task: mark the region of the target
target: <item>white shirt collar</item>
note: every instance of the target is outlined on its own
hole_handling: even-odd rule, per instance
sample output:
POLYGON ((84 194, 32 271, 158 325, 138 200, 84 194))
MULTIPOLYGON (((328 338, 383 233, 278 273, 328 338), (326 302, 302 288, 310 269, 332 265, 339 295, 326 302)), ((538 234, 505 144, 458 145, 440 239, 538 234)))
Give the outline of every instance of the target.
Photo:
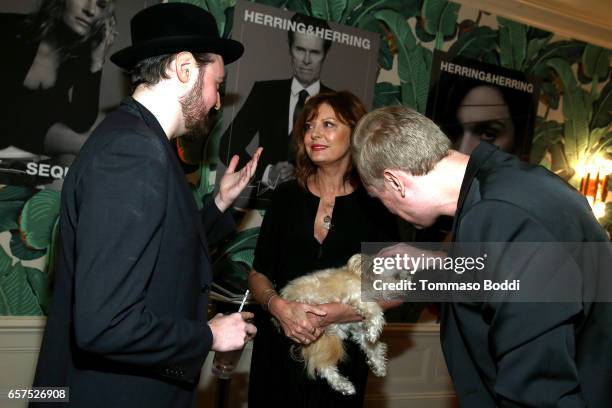
POLYGON ((293 77, 291 85, 291 92, 292 96, 297 98, 300 91, 304 89, 308 92, 310 96, 318 94, 320 90, 321 85, 320 80, 318 80, 306 88, 303 87, 295 77, 293 77))

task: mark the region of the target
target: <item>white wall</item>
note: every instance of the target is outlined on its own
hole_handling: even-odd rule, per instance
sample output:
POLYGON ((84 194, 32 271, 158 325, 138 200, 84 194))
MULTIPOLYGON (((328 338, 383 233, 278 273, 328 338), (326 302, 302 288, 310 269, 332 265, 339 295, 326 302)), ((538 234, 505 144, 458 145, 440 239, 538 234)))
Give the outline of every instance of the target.
MULTIPOLYGON (((438 324, 389 324, 383 334, 383 339, 389 346, 388 375, 382 379, 371 375, 369 380, 365 407, 370 408, 390 408, 410 406, 412 408, 449 408, 456 407, 451 383, 446 370, 439 343, 438 324)), ((31 385, 45 320, 37 317, 1 317, 0 322, 0 407, 7 408, 26 407, 26 401, 7 400, 8 390, 12 388, 26 388, 31 385)), ((249 345, 230 384, 228 408, 239 407, 247 407, 246 398, 251 347, 249 345)), ((198 393, 198 407, 205 408, 214 407, 217 396, 217 380, 210 374, 211 354, 204 365, 198 393)))

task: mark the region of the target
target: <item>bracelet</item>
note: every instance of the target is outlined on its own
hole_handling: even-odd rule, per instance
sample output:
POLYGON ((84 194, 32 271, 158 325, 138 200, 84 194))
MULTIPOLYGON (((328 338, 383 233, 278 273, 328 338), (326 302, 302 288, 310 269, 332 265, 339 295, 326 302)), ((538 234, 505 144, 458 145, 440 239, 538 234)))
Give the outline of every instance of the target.
POLYGON ((275 292, 275 289, 273 288, 268 288, 270 289, 266 289, 262 294, 262 298, 266 296, 267 293, 271 292, 275 292))
POLYGON ((269 303, 272 297, 277 296, 279 296, 278 295, 275 290, 276 289, 270 288, 266 290, 265 290, 262 295, 262 300, 261 305, 263 309, 267 311, 269 307, 269 303), (266 300, 266 295, 269 293, 270 294, 266 300))
POLYGON ((271 294, 271 297, 270 295, 266 304, 266 310, 268 310, 269 312, 270 302, 272 299, 272 298, 280 296, 276 293, 272 293, 274 294, 271 294))

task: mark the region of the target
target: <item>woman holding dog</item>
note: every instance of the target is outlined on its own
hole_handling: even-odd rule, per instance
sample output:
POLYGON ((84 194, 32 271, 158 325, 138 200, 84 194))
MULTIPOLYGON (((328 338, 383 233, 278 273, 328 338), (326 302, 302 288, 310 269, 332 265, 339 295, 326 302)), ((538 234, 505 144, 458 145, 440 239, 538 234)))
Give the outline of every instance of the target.
POLYGON ((329 324, 359 321, 362 317, 350 306, 338 302, 316 305, 287 301, 278 296, 278 292, 291 280, 316 270, 343 266, 353 254, 361 252, 361 242, 388 241, 397 240, 397 228, 395 218, 377 201, 367 195, 353 166, 350 153, 352 132, 357 122, 367 112, 358 98, 347 91, 318 94, 308 100, 294 127, 293 136, 297 147, 296 162, 296 179, 282 184, 276 191, 262 224, 249 281, 250 290, 263 309, 256 317, 258 335, 255 340, 251 365, 249 389, 249 407, 269 406, 318 407, 359 407, 363 405, 368 369, 364 355, 353 342, 344 341, 347 358, 339 366, 340 372, 348 377, 357 389, 356 395, 344 395, 333 390, 323 379, 308 379, 303 362, 295 360, 295 348, 315 341, 329 324), (271 316, 279 322, 280 330, 272 323, 271 316))

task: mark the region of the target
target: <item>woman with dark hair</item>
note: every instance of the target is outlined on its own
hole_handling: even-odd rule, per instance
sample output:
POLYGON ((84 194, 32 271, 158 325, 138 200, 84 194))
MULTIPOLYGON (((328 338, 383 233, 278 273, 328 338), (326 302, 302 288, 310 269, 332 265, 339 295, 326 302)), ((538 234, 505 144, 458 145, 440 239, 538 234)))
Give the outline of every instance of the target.
POLYGON ((433 119, 452 140, 455 148, 463 153, 470 154, 479 143, 484 140, 498 146, 503 150, 514 154, 527 160, 533 132, 535 113, 535 101, 532 93, 521 91, 476 80, 450 76, 449 82, 441 87, 449 96, 445 101, 445 108, 442 113, 438 112, 433 119))
POLYGON ((91 128, 98 114, 101 71, 115 34, 114 0, 44 0, 38 12, 28 15, 0 13, 0 42, 5 63, 3 69, 3 93, 0 105, 0 130, 2 137, 0 159, 20 159, 37 160, 42 155, 76 155, 86 138, 85 132, 91 128))
POLYGON ((255 313, 258 334, 254 342, 249 384, 249 406, 362 407, 368 370, 364 354, 354 343, 346 341, 344 345, 348 358, 339 365, 340 372, 348 377, 357 389, 356 395, 346 396, 334 391, 323 379, 309 380, 303 363, 292 357, 293 346, 309 343, 317 339, 328 324, 358 321, 360 317, 351 306, 339 303, 315 305, 286 301, 278 296, 277 292, 293 279, 319 269, 343 266, 353 254, 361 252, 361 242, 397 240, 397 229, 394 217, 377 201, 368 196, 361 184, 351 159, 350 148, 353 128, 366 111, 361 102, 350 92, 320 93, 307 101, 294 127, 293 136, 297 148, 296 165, 296 179, 280 185, 275 192, 262 224, 252 270, 249 276, 249 287, 263 311, 255 313), (281 324, 281 332, 273 325, 271 316, 281 324))

